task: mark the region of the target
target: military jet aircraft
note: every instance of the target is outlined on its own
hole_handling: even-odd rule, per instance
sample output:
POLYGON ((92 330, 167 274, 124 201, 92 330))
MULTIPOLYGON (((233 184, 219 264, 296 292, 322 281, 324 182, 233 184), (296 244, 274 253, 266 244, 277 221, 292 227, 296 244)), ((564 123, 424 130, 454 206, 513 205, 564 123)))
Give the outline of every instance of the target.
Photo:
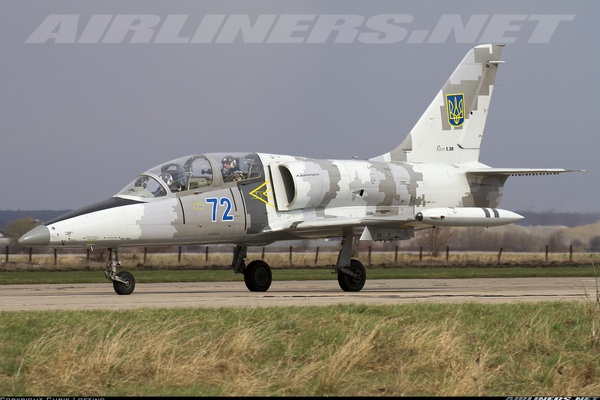
POLYGON ((109 258, 105 274, 119 295, 129 295, 134 291, 135 281, 132 273, 116 270, 121 265, 117 249, 129 246, 180 245, 228 243, 235 245, 232 262, 234 273, 243 273, 246 286, 251 291, 267 291, 272 283, 271 269, 266 262, 258 259, 246 264, 248 246, 263 246, 279 240, 341 237, 341 246, 335 267, 340 288, 345 291, 361 291, 367 278, 362 262, 351 258, 354 236, 371 241, 403 240, 413 237, 415 229, 443 226, 467 226, 488 227, 513 223, 524 218, 513 212, 497 208, 505 181, 510 176, 555 174, 573 171, 564 169, 492 168, 478 161, 484 129, 503 45, 486 44, 470 49, 413 128, 399 145, 387 153, 367 160, 326 160, 251 152, 238 152, 194 154, 163 163, 141 174, 108 200, 68 213, 33 229, 18 239, 23 246, 109 248, 109 258))

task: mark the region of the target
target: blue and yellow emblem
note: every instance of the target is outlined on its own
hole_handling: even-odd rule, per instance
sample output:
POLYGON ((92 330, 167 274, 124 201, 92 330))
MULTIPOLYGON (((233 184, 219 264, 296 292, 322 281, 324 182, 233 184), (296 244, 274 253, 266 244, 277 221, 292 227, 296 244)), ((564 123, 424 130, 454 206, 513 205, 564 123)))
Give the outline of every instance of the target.
POLYGON ((465 117, 464 96, 463 92, 458 94, 446 94, 446 109, 447 113, 448 121, 451 126, 458 127, 464 123, 465 117))

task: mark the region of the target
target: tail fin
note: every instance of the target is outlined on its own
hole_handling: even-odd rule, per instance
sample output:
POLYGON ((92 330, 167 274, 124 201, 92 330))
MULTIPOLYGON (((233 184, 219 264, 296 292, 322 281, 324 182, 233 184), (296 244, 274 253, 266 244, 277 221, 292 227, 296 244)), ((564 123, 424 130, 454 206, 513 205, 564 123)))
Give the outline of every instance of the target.
POLYGON ((480 146, 488 111, 498 65, 503 62, 499 59, 503 44, 487 44, 477 46, 469 51, 405 139, 399 147, 373 160, 396 161, 405 161, 415 163, 436 163, 459 164, 478 161, 480 146))

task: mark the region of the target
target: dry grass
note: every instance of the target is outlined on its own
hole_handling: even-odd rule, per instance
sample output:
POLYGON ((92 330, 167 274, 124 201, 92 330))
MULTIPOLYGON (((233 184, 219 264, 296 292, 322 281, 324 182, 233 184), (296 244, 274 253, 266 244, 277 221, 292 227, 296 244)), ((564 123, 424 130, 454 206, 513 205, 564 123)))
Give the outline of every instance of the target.
POLYGON ((67 330, 59 326, 34 342, 30 347, 26 356, 30 365, 27 375, 36 378, 31 382, 32 393, 75 393, 99 396, 106 393, 106 389, 114 385, 130 395, 153 393, 148 388, 166 387, 172 389, 195 385, 200 381, 204 387, 231 382, 235 388, 235 381, 251 372, 244 360, 250 360, 262 351, 267 342, 254 339, 262 336, 259 327, 232 328, 220 336, 210 332, 199 332, 195 335, 190 335, 196 324, 179 320, 175 320, 164 324, 148 325, 127 324, 121 327, 106 321, 100 321, 101 326, 106 322, 109 326, 99 327, 86 325, 67 330))
MULTIPOLYGON (((425 253, 401 251, 396 253, 392 251, 383 252, 366 250, 356 256, 366 266, 382 266, 386 267, 426 265, 543 265, 572 264, 587 265, 600 259, 600 254, 596 253, 538 253, 506 252, 449 252, 448 258, 444 252, 436 258, 425 253)), ((123 266, 129 269, 136 267, 175 268, 230 268, 232 257, 231 252, 211 252, 206 258, 206 254, 182 253, 180 257, 177 252, 149 253, 144 257, 143 253, 122 251, 119 255, 123 266)), ((58 254, 55 262, 53 254, 33 254, 30 262, 28 254, 10 254, 9 263, 2 263, 2 268, 6 269, 25 268, 33 266, 37 268, 59 268, 63 270, 93 269, 98 270, 104 269, 108 258, 106 251, 88 259, 86 254, 58 254)), ((266 252, 263 259, 273 268, 306 267, 315 267, 326 268, 335 265, 338 253, 331 251, 320 251, 316 259, 315 252, 309 250, 305 252, 294 251, 290 260, 289 252, 266 252)), ((248 253, 248 261, 262 258, 261 250, 248 253)))
MULTIPOLYGON (((39 330, 17 355, 19 366, 14 374, 5 373, 0 382, 0 393, 29 396, 66 395, 109 396, 113 395, 318 396, 408 396, 428 395, 451 396, 480 396, 531 394, 592 395, 600 391, 600 359, 597 346, 590 345, 594 327, 591 321, 600 314, 596 303, 576 302, 504 305, 339 306, 304 308, 276 308, 252 310, 164 310, 114 313, 90 312, 25 314, 38 319, 39 330)), ((13 327, 19 322, 0 314, 13 327)))

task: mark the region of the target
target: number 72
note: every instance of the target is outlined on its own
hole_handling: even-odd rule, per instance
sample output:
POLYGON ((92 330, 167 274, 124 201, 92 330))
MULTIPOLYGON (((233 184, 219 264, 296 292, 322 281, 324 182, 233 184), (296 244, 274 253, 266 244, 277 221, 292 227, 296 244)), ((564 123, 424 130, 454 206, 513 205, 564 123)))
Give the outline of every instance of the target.
POLYGON ((221 219, 223 221, 234 221, 234 216, 230 214, 232 206, 230 199, 226 197, 222 197, 219 199, 215 197, 211 198, 205 198, 206 203, 211 204, 212 208, 211 218, 212 222, 217 222, 217 209, 218 205, 225 206, 225 208, 222 214, 221 219))

